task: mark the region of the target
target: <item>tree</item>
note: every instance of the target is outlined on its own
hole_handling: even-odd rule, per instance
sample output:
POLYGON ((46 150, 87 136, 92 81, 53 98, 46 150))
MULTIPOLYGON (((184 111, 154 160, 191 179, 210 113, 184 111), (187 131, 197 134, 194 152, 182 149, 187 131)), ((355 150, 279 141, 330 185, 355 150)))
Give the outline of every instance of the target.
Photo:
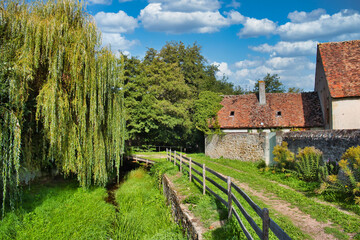
POLYGON ((289 88, 288 89, 288 93, 299 93, 303 92, 303 89, 295 87, 291 87, 289 88))
MULTIPOLYGON (((270 75, 269 73, 261 80, 265 82, 265 91, 268 93, 284 93, 285 91, 285 89, 282 83, 279 81, 280 77, 276 74, 270 75)), ((259 85, 258 80, 255 85, 253 92, 258 93, 259 91, 259 85)))
POLYGON ((64 175, 75 173, 81 185, 85 187, 93 183, 101 185, 105 184, 114 168, 119 171, 124 144, 124 129, 122 62, 106 49, 100 49, 100 35, 91 16, 86 13, 82 3, 70 0, 58 1, 50 0, 45 2, 21 3, 17 1, 0 1, 0 98, 0 127, 1 157, 0 166, 3 191, 2 200, 4 209, 8 189, 13 189, 19 182, 19 172, 20 166, 27 168, 44 168, 50 164, 55 164, 64 175))
MULTIPOLYGON (((207 65, 205 58, 200 54, 201 47, 196 44, 186 46, 180 42, 169 42, 159 52, 150 47, 142 61, 133 59, 125 58, 125 101, 127 112, 128 141, 132 144, 188 145, 195 146, 203 143, 204 132, 209 132, 206 117, 214 114, 213 110, 221 100, 220 94, 235 94, 233 83, 228 83, 226 78, 218 80, 215 75, 219 67, 212 65, 207 65), (207 103, 202 109, 199 103, 207 103), (208 94, 209 99, 205 99, 208 94)), ((240 93, 241 88, 235 90, 240 93)))
POLYGON ((217 113, 222 107, 221 103, 222 98, 219 94, 209 91, 205 91, 200 93, 199 99, 195 101, 194 108, 194 113, 193 117, 195 124, 196 128, 200 131, 206 134, 220 133, 220 128, 217 117, 217 113), (210 124, 214 130, 213 132, 209 127, 210 124))

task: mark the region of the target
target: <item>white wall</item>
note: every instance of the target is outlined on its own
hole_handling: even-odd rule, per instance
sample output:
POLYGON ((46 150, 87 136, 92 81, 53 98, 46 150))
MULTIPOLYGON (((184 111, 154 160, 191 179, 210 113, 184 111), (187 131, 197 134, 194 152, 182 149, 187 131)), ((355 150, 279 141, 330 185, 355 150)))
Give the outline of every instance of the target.
POLYGON ((332 102, 332 128, 335 129, 360 129, 360 98, 355 98, 353 99, 333 99, 332 102))

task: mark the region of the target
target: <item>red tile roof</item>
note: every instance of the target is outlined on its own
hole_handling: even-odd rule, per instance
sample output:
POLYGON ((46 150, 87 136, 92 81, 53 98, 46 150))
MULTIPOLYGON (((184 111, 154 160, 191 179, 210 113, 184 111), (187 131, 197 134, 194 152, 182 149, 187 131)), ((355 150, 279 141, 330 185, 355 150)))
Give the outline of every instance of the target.
POLYGON ((315 127, 322 127, 324 126, 320 102, 316 92, 311 92, 307 93, 266 93, 266 105, 260 105, 256 94, 238 95, 225 95, 221 103, 223 107, 218 113, 218 117, 221 128, 226 129, 255 128, 276 128, 281 127, 285 128, 292 127, 304 128, 315 127), (234 112, 234 116, 230 116, 232 111, 234 112))
POLYGON ((350 97, 360 96, 360 40, 353 40, 355 41, 335 42, 318 44, 318 47, 324 68, 326 79, 327 79, 331 97, 335 98, 350 97))

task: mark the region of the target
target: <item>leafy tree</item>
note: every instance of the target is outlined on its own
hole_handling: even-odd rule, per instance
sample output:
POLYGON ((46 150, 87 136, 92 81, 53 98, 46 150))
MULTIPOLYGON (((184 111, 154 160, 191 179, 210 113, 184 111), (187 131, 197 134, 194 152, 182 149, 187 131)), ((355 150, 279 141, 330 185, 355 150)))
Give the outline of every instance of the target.
MULTIPOLYGON (((126 86, 125 96, 126 100, 125 102, 128 116, 127 123, 129 138, 137 143, 154 144, 167 144, 176 143, 176 141, 181 141, 181 137, 187 132, 191 124, 189 114, 189 107, 191 102, 189 99, 192 93, 190 88, 185 82, 178 66, 176 64, 163 62, 157 55, 151 62, 147 61, 141 64, 142 72, 130 82, 126 86)), ((131 62, 126 62, 125 67, 128 64, 131 62)))
POLYGON ((187 47, 181 42, 169 42, 159 52, 150 47, 142 61, 132 58, 125 58, 124 66, 125 86, 125 103, 127 111, 128 143, 133 144, 156 144, 192 146, 203 144, 203 131, 208 133, 209 129, 206 125, 206 116, 214 116, 213 108, 218 106, 221 99, 220 94, 233 94, 242 92, 241 88, 234 89, 233 84, 228 82, 226 78, 219 80, 215 78, 218 66, 207 65, 205 59, 201 54, 201 47, 196 44, 187 47), (205 99, 208 94, 208 104, 201 108, 199 103, 206 103, 205 99))
POLYGON ((12 1, 0 1, 0 98, 0 133, 1 151, 0 169, 2 173, 0 180, 3 187, 2 203, 4 208, 8 189, 13 189, 19 182, 19 172, 20 166, 27 168, 42 168, 54 163, 66 175, 75 173, 82 187, 93 183, 103 185, 107 182, 109 172, 120 168, 121 156, 124 146, 124 133, 122 79, 122 62, 106 49, 99 49, 100 36, 91 16, 85 13, 82 3, 72 0, 25 3, 12 1))
POLYGON ((220 133, 220 128, 217 117, 217 113, 222 107, 221 103, 222 98, 219 94, 212 92, 208 91, 200 92, 199 99, 195 101, 194 112, 193 118, 197 129, 206 134, 220 133), (213 132, 209 127, 209 125, 213 125, 212 126, 214 130, 213 132))
POLYGON ((290 87, 289 89, 288 87, 288 92, 291 93, 299 93, 303 92, 303 89, 295 87, 290 87))
MULTIPOLYGON (((283 85, 280 81, 280 77, 276 74, 270 75, 269 73, 261 80, 265 82, 265 91, 268 93, 284 93, 285 91, 285 89, 283 85)), ((259 85, 258 80, 255 85, 253 92, 258 93, 259 91, 259 85)))

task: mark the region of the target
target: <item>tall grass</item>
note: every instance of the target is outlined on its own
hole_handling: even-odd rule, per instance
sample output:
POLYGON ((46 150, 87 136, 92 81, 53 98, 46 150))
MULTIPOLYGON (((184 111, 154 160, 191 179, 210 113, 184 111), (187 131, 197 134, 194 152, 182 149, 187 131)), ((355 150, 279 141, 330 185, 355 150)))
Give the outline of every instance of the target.
POLYGON ((105 188, 92 188, 87 190, 78 187, 76 183, 65 181, 59 183, 47 185, 39 184, 24 192, 22 208, 18 209, 14 212, 8 212, 0 225, 0 239, 109 239, 111 227, 115 218, 115 207, 106 203, 104 199, 107 194, 105 188))
POLYGON ((140 168, 129 173, 126 180, 116 192, 116 200, 119 207, 113 234, 114 239, 128 240, 153 239, 170 239, 177 240, 184 239, 178 226, 173 222, 170 210, 165 204, 165 199, 158 189, 156 180, 152 177, 143 169, 140 168))

